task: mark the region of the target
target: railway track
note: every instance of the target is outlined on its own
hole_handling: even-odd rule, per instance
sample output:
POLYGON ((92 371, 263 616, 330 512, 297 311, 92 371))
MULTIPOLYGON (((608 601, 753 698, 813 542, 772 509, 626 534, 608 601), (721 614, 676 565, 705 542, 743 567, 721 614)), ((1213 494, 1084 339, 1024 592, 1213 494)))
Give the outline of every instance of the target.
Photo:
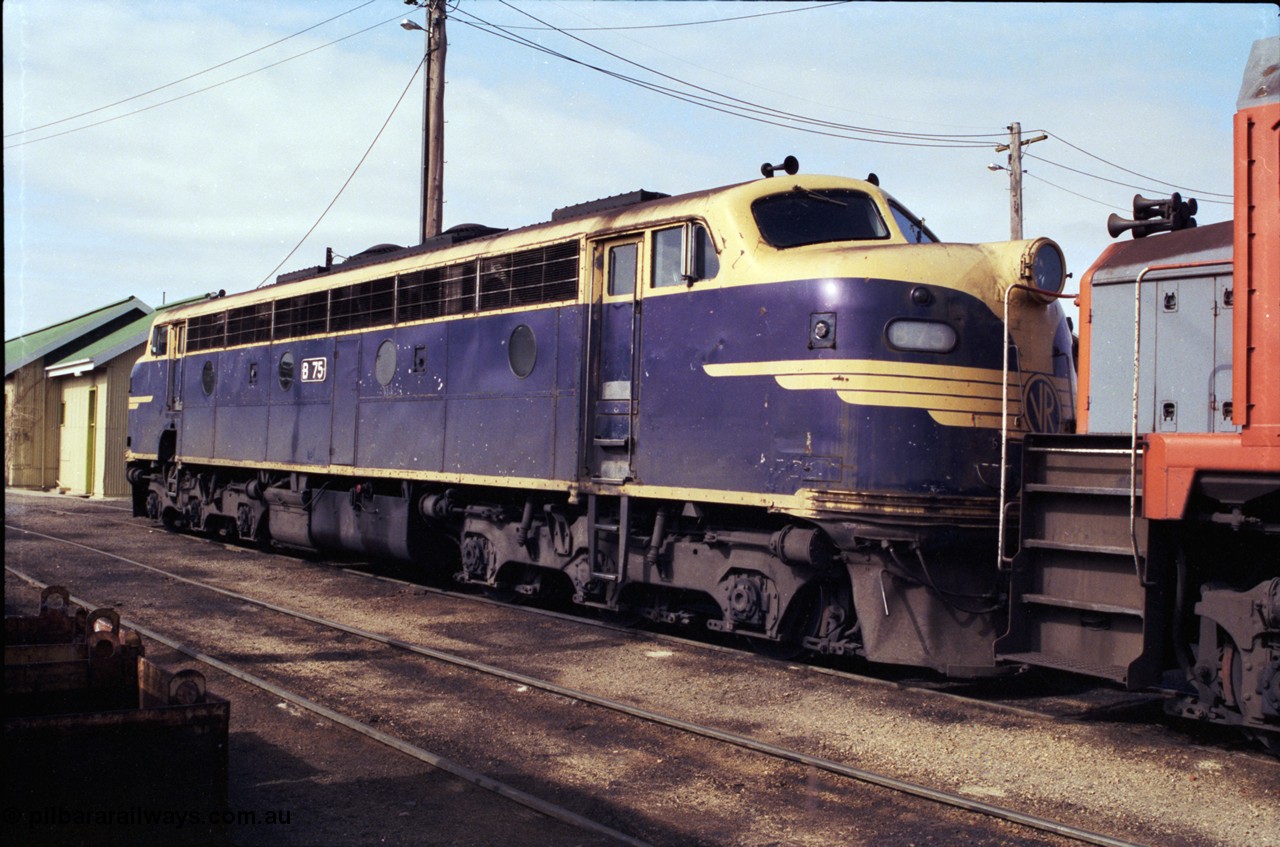
MULTIPOLYGON (((219 587, 81 543, 16 527, 19 532, 74 546, 83 551, 137 567, 170 580, 328 630, 343 633, 531 689, 535 689, 652 724, 738 747, 773 759, 795 763, 927 801, 990 817, 1083 843, 1120 847, 1133 843, 1006 807, 935 789, 705 725, 694 723, 584 691, 562 686, 548 680, 478 662, 459 655, 411 643, 219 587)), ((293 692, 130 620, 126 625, 159 642, 327 718, 542 813, 627 844, 648 843, 489 777, 383 732, 293 692)), ((13 568, 7 568, 36 587, 46 587, 40 581, 13 568)))
MULTIPOLYGON (((652 725, 660 725, 683 734, 693 734, 721 745, 730 744, 753 754, 833 775, 841 785, 844 780, 856 780, 932 803, 949 803, 952 807, 1089 843, 1108 844, 1130 843, 1121 838, 1100 834, 1047 817, 1031 814, 952 791, 939 790, 921 782, 902 779, 877 770, 851 766, 835 758, 815 755, 784 745, 639 706, 552 681, 541 675, 510 670, 463 655, 346 623, 224 587, 106 550, 90 543, 61 538, 60 543, 75 543, 86 553, 105 557, 199 592, 213 594, 240 605, 247 605, 357 639, 395 648, 419 658, 491 677, 510 687, 542 691, 549 696, 587 704, 652 725)), ((603 629, 620 640, 653 642, 652 633, 638 633, 572 617, 550 615, 556 626, 570 624, 579 628, 603 629)), ((429 590, 380 576, 389 589, 427 594, 429 590)), ((325 579, 350 579, 348 572, 330 567, 320 570, 325 579)), ((316 570, 316 565, 290 558, 283 561, 291 568, 316 570)), ((220 550, 225 546, 195 538, 167 535, 163 537, 196 542, 220 550)), ((244 557, 259 555, 241 548, 225 548, 224 555, 244 557)), ((503 615, 527 614, 529 610, 496 605, 503 615)), ((297 636, 297 640, 317 643, 332 640, 332 636, 297 636)), ((663 638, 674 647, 688 646, 690 642, 663 638)), ((839 673, 841 682, 863 682, 858 678, 839 673)), ((700 642, 691 645, 708 654, 713 648, 700 642)), ((966 698, 953 698, 942 691, 939 699, 972 702, 966 698)), ((901 687, 898 683, 876 683, 892 691, 901 687)), ((1024 710, 1008 708, 1010 716, 1023 716, 1024 710)), ((124 523, 137 529, 139 523, 129 520, 124 523)), ((481 598, 472 598, 482 605, 490 605, 481 598)), ((447 598, 456 606, 457 594, 447 598)), ((851 790, 837 787, 837 793, 851 790)), ((19 530, 10 520, 10 529, 19 530)))
MULTIPOLYGON (((914 692, 923 698, 983 705, 989 709, 1020 715, 1066 721, 1095 721, 1107 715, 1141 713, 1155 721, 1163 719, 1158 692, 1123 692, 1090 682, 1038 685, 1007 677, 995 685, 986 680, 973 683, 921 677, 915 672, 881 668, 879 676, 854 672, 819 658, 788 660, 792 666, 800 666, 811 672, 866 685, 876 685, 914 692)), ((573 612, 566 613, 530 604, 513 604, 506 600, 497 600, 465 588, 452 589, 428 585, 421 581, 387 575, 383 566, 375 562, 338 562, 312 559, 321 566, 341 568, 353 574, 473 602, 517 609, 523 614, 570 620, 621 634, 633 634, 636 628, 573 612)), ((685 647, 771 660, 749 647, 735 646, 731 640, 710 632, 695 638, 652 627, 645 627, 642 637, 685 647)), ((122 514, 109 519, 112 524, 137 532, 154 531, 148 523, 132 517, 130 508, 101 501, 78 501, 75 512, 46 506, 48 513, 72 515, 87 511, 103 514, 122 514)), ((1236 734, 1208 731, 1210 736, 1223 739, 1226 747, 1240 747, 1236 734)), ((201 543, 222 543, 216 539, 180 533, 176 536, 201 543)), ((837 663, 849 664, 850 659, 836 659, 837 663)))

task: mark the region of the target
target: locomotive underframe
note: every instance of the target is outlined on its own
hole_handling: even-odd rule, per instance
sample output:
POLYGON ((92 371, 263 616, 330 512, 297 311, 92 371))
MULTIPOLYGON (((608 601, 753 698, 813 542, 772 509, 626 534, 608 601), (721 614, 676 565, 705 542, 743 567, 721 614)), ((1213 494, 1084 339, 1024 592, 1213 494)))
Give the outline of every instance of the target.
POLYGON ((1280 753, 1280 577, 1274 576, 1280 556, 1280 477, 1266 473, 1198 473, 1185 521, 1156 521, 1177 551, 1178 580, 1185 587, 1176 614, 1181 624, 1175 627, 1177 660, 1181 670, 1178 687, 1182 691, 1167 703, 1168 712, 1185 717, 1240 727, 1256 735, 1269 748, 1280 753))
POLYGON ((859 525, 841 521, 805 521, 759 509, 602 495, 534 494, 512 490, 216 467, 169 462, 137 462, 130 468, 135 513, 167 525, 291 549, 397 560, 505 595, 563 595, 580 605, 636 615, 666 624, 696 625, 744 637, 761 646, 865 657, 871 661, 928 667, 956 676, 978 676, 996 672, 991 645, 1002 603, 986 558, 958 561, 943 549, 987 549, 990 532, 859 525))
MULTIPOLYGON (((1280 724, 1280 578, 1273 578, 1243 592, 1222 584, 1205 584, 1195 610, 1200 625, 1187 680, 1195 693, 1177 696, 1170 704, 1170 712, 1191 718, 1256 729, 1272 729, 1280 724)), ((1280 740, 1272 734, 1260 737, 1270 746, 1280 749, 1280 740)))

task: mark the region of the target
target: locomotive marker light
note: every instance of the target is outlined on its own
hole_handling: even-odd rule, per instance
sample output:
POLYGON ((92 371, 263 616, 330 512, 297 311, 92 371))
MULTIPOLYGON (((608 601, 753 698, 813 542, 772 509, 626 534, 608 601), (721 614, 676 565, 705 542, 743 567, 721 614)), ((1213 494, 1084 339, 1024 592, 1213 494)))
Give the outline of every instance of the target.
POLYGON ((836 313, 832 312, 811 313, 810 319, 809 342, 809 349, 830 349, 836 347, 836 313))

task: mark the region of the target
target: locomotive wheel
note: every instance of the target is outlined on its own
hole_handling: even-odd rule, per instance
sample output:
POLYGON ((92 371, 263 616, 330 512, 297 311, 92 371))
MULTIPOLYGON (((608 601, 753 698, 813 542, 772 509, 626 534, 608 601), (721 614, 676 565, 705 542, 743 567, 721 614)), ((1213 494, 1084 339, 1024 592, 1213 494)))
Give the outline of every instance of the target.
POLYGON ((797 659, 808 651, 804 644, 805 638, 822 636, 827 607, 833 601, 834 593, 828 585, 817 585, 804 589, 793 599, 779 628, 780 639, 776 641, 760 638, 744 637, 750 650, 755 653, 775 660, 786 661, 797 659))
POLYGON ((160 520, 163 526, 167 531, 176 532, 182 529, 185 524, 180 515, 176 510, 164 508, 162 506, 160 520))

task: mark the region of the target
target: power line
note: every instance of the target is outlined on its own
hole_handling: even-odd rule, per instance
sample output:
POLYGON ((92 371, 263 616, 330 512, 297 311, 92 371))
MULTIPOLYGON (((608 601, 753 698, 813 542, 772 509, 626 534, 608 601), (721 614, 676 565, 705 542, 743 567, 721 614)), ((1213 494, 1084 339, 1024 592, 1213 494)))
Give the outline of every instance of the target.
POLYGON ((401 14, 358 31, 318 46, 217 83, 115 116, 59 132, 7 145, 3 149, 11 149, 53 139, 103 125, 135 115, 209 91, 303 57, 400 19, 401 14))
MULTIPOLYGON (((922 147, 987 147, 992 142, 976 140, 1003 137, 998 133, 968 136, 899 132, 837 123, 791 113, 743 100, 690 83, 628 59, 565 33, 569 37, 590 47, 655 75, 712 96, 705 96, 680 90, 610 70, 554 50, 469 13, 464 14, 474 22, 459 18, 454 18, 460 23, 478 30, 668 97, 723 113, 765 124, 820 135, 881 144, 922 147), (820 129, 794 125, 809 124, 820 129)), ((515 10, 544 24, 535 16, 521 10, 515 10)))
MULTIPOLYGON (((770 94, 789 98, 794 101, 837 111, 853 112, 799 96, 792 91, 782 91, 764 86, 728 74, 719 69, 705 66, 689 60, 688 56, 676 55, 653 45, 626 35, 620 36, 643 49, 657 53, 679 63, 743 86, 770 94)), ((883 115, 867 114, 864 117, 895 121, 899 123, 929 125, 937 122, 906 119, 900 117, 892 118, 883 115)), ((577 27, 563 27, 563 31, 581 31, 585 29, 600 31, 619 29, 631 29, 627 27, 577 27)), ((592 20, 574 10, 565 10, 585 20, 592 20)), ((956 128, 973 129, 979 128, 969 125, 956 128)), ((806 9, 791 9, 785 11, 803 11, 806 9)), ((825 8, 822 6, 813 6, 805 8, 825 8)), ((513 26, 508 29, 523 29, 513 26)), ((543 26, 535 29, 548 29, 543 26)))
POLYGON ((579 31, 613 31, 646 30, 695 26, 714 24, 808 11, 845 4, 853 0, 836 0, 832 2, 760 13, 723 18, 665 24, 618 26, 575 27, 561 28, 551 26, 531 27, 511 26, 507 29, 524 30, 554 30, 562 32, 579 31))
POLYGON ((313 233, 347 188, 371 152, 392 119, 426 61, 428 56, 424 55, 416 67, 413 74, 384 122, 354 168, 335 195, 306 233, 294 247, 256 287, 259 288, 268 283, 271 279, 313 233))
MULTIPOLYGON (((1161 193, 1163 189, 1154 188, 1120 181, 1075 168, 1029 153, 1025 157, 1087 177, 1101 181, 1121 186, 1151 193, 1161 193)), ((1199 202, 1221 205, 1231 205, 1233 201, 1225 200, 1204 199, 1199 202)), ((1215 194, 1210 191, 1211 196, 1222 197, 1228 197, 1232 195, 1215 194)), ((1163 183, 1168 186, 1178 188, 1178 183, 1163 183)), ((1189 192, 1194 192, 1194 189, 1182 189, 1189 192)))
POLYGON ((1082 199, 1113 209, 1123 212, 1129 212, 1130 210, 1071 190, 1044 179, 1029 171, 1024 171, 1025 175, 1049 186, 1082 199))
POLYGON ((203 75, 275 46, 340 18, 376 1, 367 0, 362 4, 323 21, 268 44, 219 63, 192 74, 108 104, 70 116, 6 134, 4 139, 36 131, 91 115, 163 90, 203 75))
MULTIPOLYGON (((660 77, 713 96, 703 97, 630 77, 575 59, 514 34, 511 30, 522 28, 501 26, 470 15, 485 26, 476 28, 649 90, 710 109, 767 124, 817 134, 876 143, 929 147, 981 147, 986 143, 970 143, 969 139, 1001 137, 998 133, 967 135, 899 132, 832 122, 764 106, 690 83, 605 49, 571 34, 571 28, 557 27, 507 2, 500 0, 504 5, 538 22, 545 29, 558 32, 586 46, 660 77), (839 131, 829 132, 803 128, 779 121, 794 122, 839 131), (881 136, 875 139, 843 134, 852 133, 881 136), (913 139, 914 144, 901 139, 913 139)), ((1147 176, 1100 157, 1052 133, 1042 130, 1057 140, 1093 159, 1133 175, 1175 188, 1178 184, 1147 176)), ((1028 154, 1032 158, 1093 178, 1158 194, 1158 189, 1135 186, 1028 154)), ((1222 198, 1231 198, 1226 194, 1183 188, 1186 192, 1222 198)), ((1206 199, 1201 202, 1229 205, 1231 201, 1206 199)))
MULTIPOLYGON (((1052 137, 1069 147, 1087 156, 1107 165, 1135 176, 1173 188, 1180 188, 1179 184, 1169 182, 1145 175, 1122 166, 1090 152, 1053 133, 1047 133, 1052 137)), ((1191 188, 1183 188, 1182 190, 1203 196, 1205 195, 1231 199, 1232 195, 1191 188)))
MULTIPOLYGON (((475 23, 459 19, 459 23, 664 96, 721 113, 768 125, 830 137, 889 145, 939 148, 943 147, 989 147, 990 141, 978 140, 1001 138, 999 133, 962 135, 895 131, 829 121, 769 107, 691 83, 598 46, 571 34, 571 28, 557 27, 504 1, 504 5, 539 23, 541 29, 557 32, 619 61, 702 94, 693 93, 613 71, 564 54, 510 31, 535 28, 500 26, 465 12, 475 23)), ((205 92, 297 59, 397 20, 399 15, 325 44, 212 85, 100 121, 5 146, 9 149, 70 134, 125 118, 205 92)), ((373 3, 369 0, 347 11, 267 45, 143 93, 66 118, 11 133, 6 138, 29 133, 92 114, 137 99, 210 72, 284 42, 373 3)), ((597 27, 590 30, 635 29, 700 25, 822 8, 847 1, 731 18, 640 27, 597 27)), ((1040 130, 1078 152, 1114 168, 1175 189, 1178 184, 1146 176, 1090 152, 1047 130, 1040 130)), ((1094 179, 1153 193, 1162 191, 1101 176, 1028 153, 1026 157, 1094 179)), ((1232 195, 1182 188, 1189 193, 1225 198, 1232 195)), ((1200 202, 1230 205, 1230 200, 1205 199, 1200 202)), ((1076 193, 1039 178, 1035 178, 1068 193, 1076 193)), ((1076 196, 1109 205, 1081 194, 1076 196)))
POLYGON ((832 128, 896 137, 923 139, 958 139, 1003 137, 998 133, 964 135, 898 132, 830 122, 764 106, 691 83, 620 55, 571 34, 564 30, 549 24, 533 15, 512 5, 506 0, 499 0, 502 4, 584 45, 625 63, 676 83, 746 107, 748 111, 770 114, 801 122, 832 128))

